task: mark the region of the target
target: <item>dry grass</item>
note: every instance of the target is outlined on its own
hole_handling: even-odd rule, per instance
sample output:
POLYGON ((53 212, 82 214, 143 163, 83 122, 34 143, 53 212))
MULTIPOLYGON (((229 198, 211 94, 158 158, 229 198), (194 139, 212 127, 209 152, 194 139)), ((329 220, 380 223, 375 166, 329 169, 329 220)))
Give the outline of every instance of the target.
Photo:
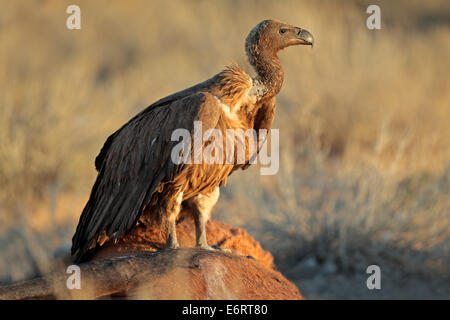
POLYGON ((65 1, 17 1, 3 3, 0 13, 0 128, 0 270, 0 280, 15 280, 47 267, 47 261, 59 247, 67 248, 78 218, 95 176, 93 160, 107 136, 142 108, 161 97, 206 79, 234 61, 248 68, 242 46, 247 32, 261 19, 274 18, 304 27, 312 32, 316 40, 315 49, 291 48, 280 54, 285 71, 285 84, 279 96, 275 128, 281 128, 280 172, 276 176, 260 177, 256 168, 232 176, 215 213, 220 219, 245 227, 273 253, 281 269, 287 272, 303 260, 313 257, 321 264, 331 263, 343 272, 357 272, 372 263, 401 268, 402 272, 449 275, 450 243, 450 86, 448 79, 450 49, 449 6, 447 1, 378 1, 382 10, 382 31, 369 31, 365 27, 367 1, 342 2, 334 1, 135 1, 125 3, 117 1, 77 1, 82 11, 82 30, 70 31, 65 28, 65 1))

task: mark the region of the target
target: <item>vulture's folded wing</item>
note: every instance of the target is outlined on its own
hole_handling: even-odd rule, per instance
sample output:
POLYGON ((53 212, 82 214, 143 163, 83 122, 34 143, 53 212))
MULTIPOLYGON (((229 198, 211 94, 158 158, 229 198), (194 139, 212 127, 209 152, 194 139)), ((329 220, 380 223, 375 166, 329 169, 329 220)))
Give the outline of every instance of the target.
POLYGON ((170 181, 184 170, 185 165, 176 163, 171 159, 172 150, 180 141, 171 141, 173 131, 177 129, 186 129, 193 138, 194 132, 194 121, 202 121, 202 126, 204 130, 215 127, 220 116, 220 107, 217 99, 209 93, 195 93, 183 98, 167 103, 164 107, 156 108, 149 107, 132 119, 125 125, 109 137, 96 160, 96 166, 99 172, 88 201, 81 215, 77 229, 72 241, 72 254, 76 262, 81 261, 91 247, 95 247, 100 236, 105 236, 116 239, 125 232, 129 231, 137 222, 144 206, 159 185, 163 182, 170 181))
POLYGON ((267 130, 267 134, 271 127, 274 118, 276 106, 276 101, 275 96, 269 100, 263 102, 257 113, 255 117, 254 123, 254 127, 253 127, 256 132, 257 136, 257 140, 258 146, 257 144, 256 152, 251 156, 249 161, 242 166, 242 170, 246 170, 256 158, 263 144, 266 143, 267 135, 264 138, 264 140, 260 141, 261 138, 259 130, 263 129, 267 130))

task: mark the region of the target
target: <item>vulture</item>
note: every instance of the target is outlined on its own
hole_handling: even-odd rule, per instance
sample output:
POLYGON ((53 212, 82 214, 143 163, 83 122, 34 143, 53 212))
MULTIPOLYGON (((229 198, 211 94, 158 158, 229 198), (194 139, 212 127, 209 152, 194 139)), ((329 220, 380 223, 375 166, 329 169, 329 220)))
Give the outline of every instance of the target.
MULTIPOLYGON (((245 154, 245 162, 199 163, 173 161, 172 152, 179 142, 172 140, 172 133, 179 128, 194 135, 195 122, 201 122, 202 130, 216 129, 223 133, 227 130, 270 129, 275 113, 275 97, 282 87, 284 74, 277 52, 287 47, 297 45, 313 45, 314 38, 307 30, 274 20, 263 20, 251 30, 245 41, 245 49, 248 59, 256 74, 253 78, 237 65, 227 67, 208 80, 158 100, 139 113, 108 137, 95 160, 95 167, 98 173, 89 198, 82 212, 72 242, 71 254, 75 263, 86 261, 108 240, 116 241, 139 224, 158 223, 166 237, 166 248, 175 249, 179 247, 176 231, 176 224, 180 211, 186 207, 193 217, 196 233, 196 247, 208 249, 221 249, 208 246, 205 230, 205 225, 219 197, 219 187, 226 183, 227 177, 235 170, 248 168, 250 153, 245 154)), ((178 153, 186 157, 192 149, 192 143, 178 153)), ((211 141, 200 141, 205 149, 211 141)), ((252 156, 258 153, 258 147, 252 156)))

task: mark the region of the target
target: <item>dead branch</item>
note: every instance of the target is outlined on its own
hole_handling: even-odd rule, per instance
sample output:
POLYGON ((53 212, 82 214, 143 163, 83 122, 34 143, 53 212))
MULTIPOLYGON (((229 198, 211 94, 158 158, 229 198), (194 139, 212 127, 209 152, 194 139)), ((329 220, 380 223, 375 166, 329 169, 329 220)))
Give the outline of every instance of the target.
POLYGON ((66 283, 70 275, 63 270, 35 279, 23 281, 0 287, 0 299, 92 299, 114 295, 126 295, 127 298, 164 299, 296 299, 302 298, 297 288, 276 271, 259 266, 255 260, 222 252, 191 248, 187 249, 165 250, 153 253, 143 253, 92 261, 80 264, 81 289, 68 289, 66 283))

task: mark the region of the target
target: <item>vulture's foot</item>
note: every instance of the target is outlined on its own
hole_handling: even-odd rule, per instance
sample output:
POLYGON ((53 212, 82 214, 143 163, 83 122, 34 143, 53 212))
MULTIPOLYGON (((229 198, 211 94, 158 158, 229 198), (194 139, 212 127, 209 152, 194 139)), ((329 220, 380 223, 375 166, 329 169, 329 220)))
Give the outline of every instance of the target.
POLYGON ((178 242, 176 241, 169 241, 166 245, 166 249, 176 249, 180 248, 180 246, 178 242))
POLYGON ((233 252, 232 251, 232 250, 228 248, 222 248, 218 246, 211 246, 208 245, 204 246, 199 246, 199 248, 207 250, 215 251, 219 251, 229 253, 233 252))

